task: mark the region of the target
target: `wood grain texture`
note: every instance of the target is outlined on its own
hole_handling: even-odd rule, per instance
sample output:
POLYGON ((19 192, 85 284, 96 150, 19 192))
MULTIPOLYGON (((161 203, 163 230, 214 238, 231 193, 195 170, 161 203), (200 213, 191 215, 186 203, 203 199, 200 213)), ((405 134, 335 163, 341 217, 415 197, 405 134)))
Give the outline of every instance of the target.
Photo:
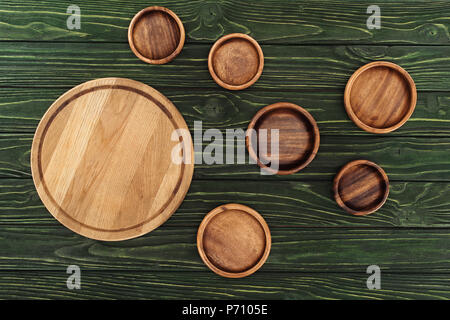
MULTIPOLYGON (((242 181, 238 184, 234 181, 218 180, 194 180, 184 201, 177 211, 174 217, 165 223, 165 227, 198 227, 207 212, 222 203, 240 202, 254 208, 263 215, 271 227, 399 227, 450 227, 450 183, 412 182, 392 182, 389 197, 383 207, 374 215, 356 218, 346 213, 337 205, 332 197, 331 181, 299 182, 282 182, 261 183, 257 181, 242 181)), ((0 224, 18 226, 29 225, 61 226, 42 205, 30 179, 0 179, 0 224)))
POLYGON ((231 90, 242 90, 248 88, 258 80, 262 73, 264 65, 264 56, 261 48, 257 41, 245 34, 239 33, 233 33, 222 37, 214 43, 210 50, 208 57, 208 69, 214 81, 224 88, 231 90))
MULTIPOLYGON (((181 88, 161 88, 162 92, 175 104, 184 117, 190 127, 194 127, 194 121, 203 121, 203 129, 218 128, 222 130, 246 127, 257 110, 278 100, 285 101, 291 101, 306 108, 313 115, 320 127, 320 134, 325 135, 370 135, 360 129, 346 116, 343 100, 343 93, 339 91, 316 92, 312 91, 248 91, 234 92, 217 89, 206 89, 194 92, 181 88)), ((7 132, 34 133, 39 120, 47 109, 66 89, 62 88, 55 89, 51 88, 42 89, 36 88, 0 88, 0 132, 7 132)), ((417 106, 411 118, 398 130, 390 133, 389 136, 446 136, 450 135, 450 93, 444 92, 419 92, 417 106)))
POLYGON ((334 179, 333 184, 334 197, 339 206, 349 213, 356 215, 368 215, 378 210, 386 202, 389 192, 389 181, 388 177, 382 168, 375 163, 365 160, 355 160, 342 167, 334 179))
POLYGON ((450 38, 449 27, 450 4, 446 1, 406 1, 382 1, 382 29, 368 30, 366 24, 368 16, 366 10, 373 2, 366 0, 353 3, 346 1, 283 1, 270 0, 242 2, 238 0, 205 0, 184 2, 169 0, 161 0, 153 3, 143 0, 136 0, 131 3, 125 0, 111 0, 103 1, 101 6, 94 0, 77 0, 82 16, 82 28, 78 30, 67 30, 66 25, 68 4, 53 0, 40 1, 24 0, 13 0, 0 2, 0 32, 2 40, 89 41, 119 41, 126 42, 128 25, 135 13, 151 4, 155 4, 167 7, 177 13, 186 26, 188 42, 198 42, 213 41, 226 34, 236 32, 249 34, 258 41, 263 42, 290 44, 295 43, 373 43, 448 44, 450 38))
POLYGON ((166 8, 158 6, 153 6, 140 10, 134 17, 130 23, 128 31, 128 41, 131 49, 136 56, 145 62, 152 64, 162 64, 167 63, 174 59, 181 51, 183 47, 185 39, 185 32, 183 24, 177 15, 172 11, 166 8))
POLYGON ((105 78, 86 82, 66 92, 53 103, 40 122, 33 139, 31 154, 31 167, 33 179, 38 193, 47 208, 57 220, 73 231, 93 239, 116 241, 136 237, 151 231, 166 221, 182 202, 191 182, 193 171, 193 147, 186 123, 174 105, 158 91, 142 83, 123 78, 105 78), (175 147, 179 148, 182 159, 179 163, 174 160, 172 152, 175 147), (178 130, 186 132, 174 141, 173 133, 178 130))
MULTIPOLYGON (((388 272, 407 272, 430 273, 448 272, 450 265, 450 233, 448 229, 406 228, 307 228, 271 227, 272 245, 269 258, 258 272, 365 272, 367 267, 375 263, 388 272)), ((209 271, 198 255, 196 244, 196 235, 197 227, 169 228, 164 225, 150 233, 138 238, 119 242, 100 242, 83 237, 63 227, 41 226, 10 226, 2 225, 0 229, 0 239, 4 245, 0 247, 0 270, 61 270, 74 263, 84 270, 110 270, 177 271, 209 271)))
POLYGON ((417 100, 417 95, 415 83, 407 71, 397 65, 390 62, 382 61, 375 61, 360 67, 350 78, 345 88, 344 99, 346 110, 349 116, 361 129, 374 133, 387 133, 395 130, 402 126, 411 116, 415 108, 417 100))
MULTIPOLYGON (((360 158, 369 159, 383 167, 391 180, 404 181, 414 181, 418 180, 433 181, 450 181, 450 138, 442 137, 428 138, 410 137, 393 137, 389 139, 379 136, 372 135, 367 137, 357 136, 351 138, 339 136, 321 136, 321 142, 320 151, 310 165, 298 173, 285 176, 269 175, 261 175, 259 167, 255 164, 225 164, 217 164, 209 165, 204 163, 195 165, 194 179, 250 179, 264 181, 288 180, 303 181, 321 180, 331 181, 341 166, 350 161, 360 158), (407 167, 403 164, 407 162, 407 167)), ((30 171, 29 156, 32 139, 32 134, 0 134, 0 155, 1 159, 0 178, 30 177, 30 171)), ((203 148, 209 143, 205 142, 203 148)), ((240 143, 245 144, 244 139, 240 143)))
POLYGON ((320 143, 320 134, 317 124, 315 120, 308 111, 301 107, 292 103, 284 102, 277 102, 277 103, 266 106, 259 110, 253 117, 247 129, 246 140, 245 140, 248 153, 264 171, 273 174, 286 175, 294 173, 299 171, 306 167, 315 157, 318 151, 320 143), (272 137, 274 130, 276 133, 275 137, 272 137))
MULTIPOLYGON (((207 67, 207 59, 210 45, 186 45, 181 53, 172 63, 165 65, 146 65, 134 56, 127 43, 40 43, 18 42, 0 42, 1 59, 0 64, 0 86, 41 87, 60 87, 69 88, 91 79, 106 77, 124 77, 143 82, 163 92, 166 87, 191 88, 216 88, 217 84, 212 80, 207 67)), ((450 91, 450 48, 445 46, 296 46, 262 45, 265 58, 264 73, 249 90, 263 90, 272 89, 277 91, 288 90, 323 90, 343 91, 351 74, 361 66, 374 60, 384 60, 393 62, 401 66, 410 73, 419 91, 450 91)))
POLYGON ((353 299, 450 299, 448 274, 393 274, 382 272, 382 289, 369 291, 366 287, 367 273, 362 273, 256 273, 250 277, 233 280, 222 278, 212 273, 196 272, 140 272, 132 273, 104 271, 82 271, 80 290, 68 290, 66 285, 67 275, 63 269, 55 272, 36 271, 24 272, 0 272, 0 299, 7 299, 240 299, 353 299))
POLYGON ((202 221, 198 229, 197 236, 197 248, 200 256, 203 261, 212 271, 221 276, 229 278, 240 278, 248 276, 260 269, 267 259, 269 255, 271 246, 271 236, 269 228, 263 217, 255 210, 245 205, 234 203, 227 203, 219 206, 210 211, 202 221))
POLYGON ((128 48, 127 29, 134 14, 151 3, 145 1, 105 0, 100 6, 97 0, 79 0, 82 17, 80 30, 67 30, 67 4, 55 0, 33 1, 11 0, 0 3, 0 58, 0 176, 21 179, 0 179, 0 273, 0 297, 67 298, 275 298, 299 299, 310 298, 397 298, 448 299, 450 201, 449 167, 450 133, 449 3, 445 1, 382 1, 382 29, 367 30, 366 9, 373 1, 281 1, 269 0, 242 2, 237 0, 161 1, 157 3, 178 13, 186 28, 187 47, 172 63, 162 66, 149 66, 138 60, 128 48), (43 207, 32 185, 28 163, 32 134, 45 110, 64 91, 84 81, 109 76, 133 78, 155 87, 175 103, 191 127, 194 120, 203 120, 203 128, 245 128, 257 110, 276 101, 291 101, 306 108, 317 121, 323 138, 321 151, 309 167, 298 174, 282 177, 260 177, 257 165, 214 166, 200 165, 186 201, 157 234, 112 245, 80 237, 63 228, 43 207), (260 271, 250 277, 230 282, 215 275, 202 264, 195 249, 195 232, 205 213, 221 203, 239 202, 257 209, 275 229, 274 246, 269 260, 260 271), (413 77, 418 89, 418 102, 414 114, 406 124, 386 138, 374 139, 354 125, 344 112, 343 90, 351 74, 361 66, 375 60, 392 61, 404 67, 413 77), (331 180, 343 164, 356 158, 356 153, 382 165, 392 179, 389 199, 379 211, 367 217, 354 217, 343 212, 332 199, 331 180), (234 32, 247 33, 260 43, 266 57, 264 73, 255 85, 243 92, 220 90, 210 78, 206 60, 211 44, 221 36, 234 32), (67 292, 65 269, 69 263, 82 264, 82 290, 67 292), (367 290, 365 268, 374 262, 382 266, 382 290, 367 290))

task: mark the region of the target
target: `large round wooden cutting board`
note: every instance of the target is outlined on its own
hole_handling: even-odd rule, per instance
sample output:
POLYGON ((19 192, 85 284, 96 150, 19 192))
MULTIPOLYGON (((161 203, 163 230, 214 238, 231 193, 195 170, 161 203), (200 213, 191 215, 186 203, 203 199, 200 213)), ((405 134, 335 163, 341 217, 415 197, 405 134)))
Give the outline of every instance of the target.
POLYGON ((402 126, 411 116, 415 108, 417 100, 417 95, 415 83, 406 70, 393 63, 385 61, 376 61, 365 65, 358 69, 350 78, 346 86, 344 96, 344 100, 346 111, 353 122, 359 127, 365 131, 378 134, 391 132, 402 126))
POLYGON ((128 79, 106 78, 86 82, 68 91, 55 101, 43 117, 34 136, 31 153, 31 169, 37 191, 44 204, 54 217, 71 230, 87 237, 100 240, 122 240, 137 237, 158 227, 170 217, 182 202, 190 185, 193 173, 193 145, 186 123, 174 105, 158 91, 142 83, 128 79), (173 161, 172 154, 181 155, 184 149, 185 161, 173 161), (181 138, 174 131, 178 129, 184 129, 181 138))

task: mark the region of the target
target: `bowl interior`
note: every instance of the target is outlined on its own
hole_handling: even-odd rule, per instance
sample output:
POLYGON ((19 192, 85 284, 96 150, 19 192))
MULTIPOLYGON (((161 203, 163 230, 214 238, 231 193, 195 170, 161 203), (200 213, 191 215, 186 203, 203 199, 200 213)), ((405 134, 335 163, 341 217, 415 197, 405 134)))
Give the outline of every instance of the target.
POLYGON ((214 71, 218 78, 226 84, 233 86, 238 86, 243 85, 251 81, 258 73, 260 63, 260 59, 258 51, 255 47, 252 42, 244 38, 237 37, 226 40, 217 47, 213 53, 212 58, 212 64, 214 71))
POLYGON ((204 252, 209 261, 217 268, 228 273, 241 273, 249 270, 257 265, 264 255, 266 247, 266 238, 264 229, 259 221, 250 214, 244 211, 236 209, 229 209, 217 214, 209 221, 204 230, 202 243, 204 252))
POLYGON ((346 169, 343 173, 339 181, 338 190, 339 195, 345 205, 352 210, 359 212, 364 212, 372 210, 381 204, 384 200, 387 188, 388 187, 380 171, 376 168, 367 164, 357 164, 346 169))
POLYGON ((361 72, 355 79, 351 88, 350 97, 350 106, 358 120, 371 128, 382 129, 386 129, 394 126, 404 120, 412 106, 412 98, 410 85, 404 75, 399 71, 388 66, 378 65, 369 68, 361 72))
POLYGON ((181 32, 177 22, 169 13, 159 10, 149 10, 151 11, 144 12, 135 23, 133 31, 133 42, 136 49, 142 56, 152 60, 157 60, 165 58, 171 55, 177 48, 180 42, 181 32))
MULTIPOLYGON (((258 143, 257 150, 253 150, 257 156, 260 162, 270 168, 273 160, 277 156, 276 149, 276 143, 278 142, 278 155, 279 171, 287 171, 292 170, 301 166, 309 159, 314 148, 315 140, 314 127, 307 117, 302 113, 294 109, 286 107, 282 107, 270 110, 262 115, 255 123, 254 128, 258 143), (276 130, 278 130, 278 140, 276 138, 276 130), (261 143, 267 147, 261 147, 261 143)), ((251 148, 256 148, 253 144, 251 148)))

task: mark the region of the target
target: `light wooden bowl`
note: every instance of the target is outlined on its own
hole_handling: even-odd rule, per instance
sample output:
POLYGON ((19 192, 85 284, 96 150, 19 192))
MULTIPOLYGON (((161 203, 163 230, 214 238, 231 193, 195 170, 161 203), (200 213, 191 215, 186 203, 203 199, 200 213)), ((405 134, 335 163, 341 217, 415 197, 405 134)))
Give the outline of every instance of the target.
POLYGON ((219 206, 208 213, 200 225, 197 236, 197 247, 201 258, 208 267, 216 273, 224 277, 235 278, 241 278, 252 274, 258 270, 265 262, 269 256, 271 245, 271 238, 270 231, 267 224, 261 215, 254 210, 244 205, 234 203, 219 206))
POLYGON ((417 100, 417 94, 415 84, 410 75, 402 68, 394 63, 382 61, 377 61, 365 65, 358 69, 350 78, 346 86, 344 96, 345 107, 348 114, 351 119, 357 126, 366 131, 373 133, 387 133, 395 130, 402 126, 411 116, 415 108, 417 100))
POLYGON ((87 237, 100 240, 124 240, 142 235, 158 227, 172 215, 184 199, 190 185, 194 169, 192 140, 183 117, 169 100, 156 90, 142 83, 128 79, 106 78, 86 82, 68 91, 55 101, 40 121, 33 140, 31 154, 31 170, 36 189, 43 203, 53 216, 69 229, 87 237), (177 164, 172 158, 172 149, 178 146, 185 148, 185 161, 177 164), (172 132, 183 129, 185 134, 176 141, 172 141, 172 132))
POLYGON ((284 102, 279 102, 260 109, 251 120, 247 130, 246 141, 246 145, 250 156, 256 161, 259 166, 268 172, 283 175, 291 174, 299 171, 307 166, 315 157, 318 151, 320 143, 320 136, 318 127, 314 119, 309 112, 299 106, 292 103, 284 102), (270 159, 262 159, 257 152, 257 145, 253 145, 260 139, 259 130, 267 129, 267 157, 274 156, 270 154, 272 140, 270 134, 272 129, 279 129, 279 170, 272 169, 268 163, 270 159))
POLYGON ((346 211, 355 215, 367 215, 376 211, 385 203, 389 193, 389 181, 388 177, 382 168, 376 164, 366 160, 357 160, 349 163, 344 166, 335 177, 333 185, 334 194, 336 202, 346 211))
POLYGON ((185 40, 185 32, 184 27, 179 17, 173 12, 166 8, 158 6, 153 6, 144 9, 137 13, 132 20, 129 26, 128 33, 128 41, 132 51, 141 60, 150 64, 164 64, 173 60, 182 50, 185 40))
POLYGON ((211 75, 215 82, 224 88, 231 90, 241 90, 247 88, 253 84, 258 80, 262 73, 264 65, 264 56, 261 48, 256 40, 245 34, 237 33, 233 33, 222 37, 216 41, 209 52, 208 61, 208 67, 211 75))

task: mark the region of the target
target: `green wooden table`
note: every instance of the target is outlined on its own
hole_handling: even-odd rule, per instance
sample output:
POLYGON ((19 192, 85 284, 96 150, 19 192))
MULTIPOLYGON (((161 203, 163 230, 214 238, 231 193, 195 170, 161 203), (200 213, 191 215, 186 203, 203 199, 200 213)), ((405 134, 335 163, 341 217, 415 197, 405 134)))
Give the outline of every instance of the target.
POLYGON ((93 0, 63 1, 1 0, 0 8, 0 298, 111 298, 332 299, 407 298, 450 299, 450 1, 378 1, 381 11, 381 29, 367 29, 367 9, 373 1, 195 1, 93 0), (79 83, 99 77, 127 77, 150 84, 171 99, 182 113, 191 129, 195 120, 203 120, 203 129, 245 128, 257 109, 277 101, 290 101, 306 108, 317 120, 321 134, 321 147, 316 159, 304 170, 291 176, 260 176, 257 165, 196 165, 193 182, 185 201, 169 221, 155 231, 136 239, 113 243, 90 240, 71 232, 56 221, 43 206, 33 186, 29 161, 33 133, 42 115, 58 96, 79 83), (208 270, 198 256, 195 241, 197 227, 206 213, 218 204, 236 202, 251 206, 262 214, 271 228, 273 245, 268 261, 256 274, 243 279, 224 279, 208 270), (386 135, 373 135, 358 129, 347 117, 343 104, 343 91, 347 80, 358 67, 373 60, 388 60, 403 66, 414 78, 418 91, 418 104, 412 117, 401 129, 386 135), (171 63, 159 66, 145 64, 134 56, 127 43, 127 27, 134 14, 144 7, 157 4, 168 7, 180 16, 186 28, 186 44, 180 55, 171 63), (230 32, 245 32, 260 42, 265 55, 265 69, 259 81, 247 90, 236 92, 224 90, 212 81, 207 68, 207 55, 213 41, 230 32), (351 216, 339 208, 332 198, 331 182, 338 169, 347 162, 363 157, 378 163, 386 170, 392 184, 388 201, 378 212, 366 217, 351 216), (66 267, 77 264, 81 269, 81 290, 69 290, 66 286, 66 267), (381 267, 381 290, 368 290, 366 268, 373 263, 381 267), (81 30, 68 30, 66 9, 73 3, 81 8, 81 30))

